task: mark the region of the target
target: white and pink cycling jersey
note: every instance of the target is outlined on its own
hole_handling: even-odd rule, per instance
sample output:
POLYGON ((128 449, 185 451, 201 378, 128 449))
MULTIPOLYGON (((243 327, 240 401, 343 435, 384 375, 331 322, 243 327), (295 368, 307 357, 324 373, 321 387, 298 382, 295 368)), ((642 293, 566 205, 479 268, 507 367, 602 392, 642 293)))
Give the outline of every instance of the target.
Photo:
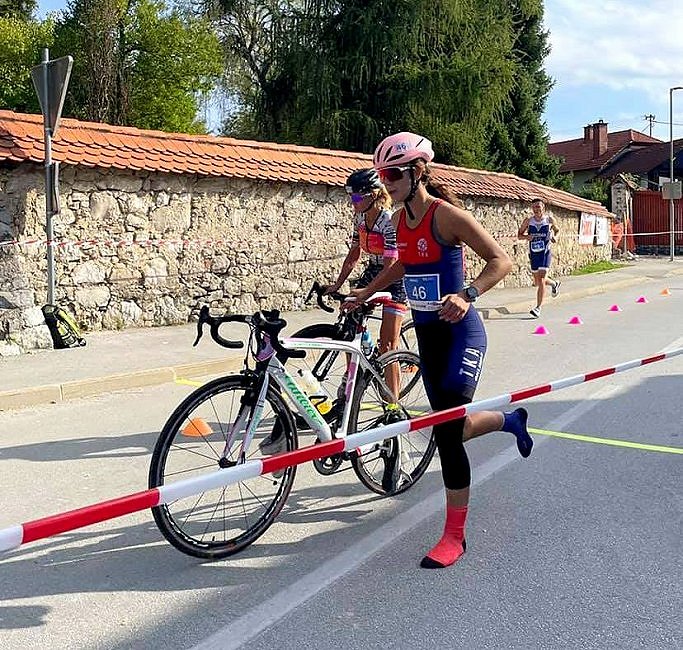
POLYGON ((389 210, 382 210, 371 228, 368 228, 365 213, 356 214, 352 239, 352 246, 358 245, 364 252, 368 254, 372 265, 381 265, 384 258, 398 259, 398 250, 396 240, 396 233, 389 210))

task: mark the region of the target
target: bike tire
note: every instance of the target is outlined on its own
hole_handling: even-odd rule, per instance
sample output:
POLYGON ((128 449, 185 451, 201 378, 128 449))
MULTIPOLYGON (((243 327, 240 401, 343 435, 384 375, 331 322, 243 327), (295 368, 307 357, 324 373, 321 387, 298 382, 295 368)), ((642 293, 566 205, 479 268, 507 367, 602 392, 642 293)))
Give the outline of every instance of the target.
POLYGON ((412 319, 405 320, 401 326, 399 338, 400 344, 400 348, 412 351, 418 354, 418 346, 415 331, 415 325, 412 319))
MULTIPOLYGON (((241 482, 152 508, 153 517, 161 533, 175 548, 189 555, 205 559, 219 559, 238 553, 258 539, 271 525, 284 506, 292 487, 297 466, 287 467, 278 478, 273 474, 241 482), (234 509, 236 516, 227 521, 226 515, 241 497, 243 507, 234 509), (217 494, 219 498, 212 510, 205 504, 217 494), (246 505, 255 508, 254 519, 250 522, 246 505), (213 518, 221 508, 223 516, 222 529, 218 519, 213 518), (273 493, 260 496, 269 486, 273 493)), ((228 402, 239 407, 241 395, 253 388, 256 377, 239 374, 219 378, 200 387, 182 401, 167 420, 157 440, 152 456, 149 473, 149 488, 163 486, 170 475, 197 476, 219 469, 219 459, 224 453, 226 434, 236 415, 226 417, 226 422, 221 421, 220 416, 228 402), (198 467, 186 467, 191 462, 197 463, 198 467)), ((281 427, 284 442, 282 451, 296 449, 298 443, 296 429, 289 409, 276 389, 271 384, 267 393, 263 417, 249 448, 247 460, 263 456, 258 447, 260 437, 270 433, 275 426, 281 427)), ((243 435, 238 435, 228 457, 239 451, 243 435)))
MULTIPOLYGON (((402 461, 407 479, 395 489, 387 492, 382 485, 381 476, 383 470, 382 451, 382 443, 372 451, 361 455, 354 454, 351 459, 353 468, 361 483, 373 492, 385 496, 393 496, 407 491, 423 476, 432 460, 436 449, 436 442, 431 428, 400 435, 402 447, 408 456, 408 462, 402 461)), ((349 431, 357 432, 380 426, 384 416, 381 393, 377 386, 377 380, 369 373, 360 379, 353 401, 350 414, 349 431), (368 413, 361 418, 364 409, 368 413)), ((415 392, 418 388, 422 388, 421 375, 415 372, 415 377, 410 378, 406 385, 401 387, 399 402, 410 417, 426 413, 430 410, 426 395, 423 390, 415 392), (411 412, 410 407, 412 398, 421 410, 411 412)), ((378 368, 382 369, 391 363, 400 363, 402 368, 419 367, 419 356, 413 352, 402 350, 395 350, 386 353, 377 359, 378 368)))

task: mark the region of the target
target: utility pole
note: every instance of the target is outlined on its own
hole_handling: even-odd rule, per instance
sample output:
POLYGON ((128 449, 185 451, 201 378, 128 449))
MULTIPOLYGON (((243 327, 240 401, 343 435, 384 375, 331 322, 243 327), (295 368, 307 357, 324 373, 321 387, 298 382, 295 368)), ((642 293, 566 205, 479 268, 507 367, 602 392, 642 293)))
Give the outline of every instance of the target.
POLYGON ((652 114, 644 115, 644 119, 649 121, 649 136, 652 137, 653 125, 656 119, 656 116, 652 114))

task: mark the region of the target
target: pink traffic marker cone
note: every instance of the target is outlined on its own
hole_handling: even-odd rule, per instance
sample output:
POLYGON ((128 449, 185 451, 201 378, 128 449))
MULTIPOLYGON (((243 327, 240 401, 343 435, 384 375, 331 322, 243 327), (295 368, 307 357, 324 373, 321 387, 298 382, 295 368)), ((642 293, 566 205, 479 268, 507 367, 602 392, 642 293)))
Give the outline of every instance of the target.
POLYGON ((648 301, 646 297, 641 295, 637 298, 636 303, 647 303, 648 301))
POLYGON ((534 331, 533 334, 536 335, 547 335, 550 333, 548 329, 543 325, 539 325, 534 331))
POLYGON ((574 315, 576 316, 572 316, 568 322, 568 324, 573 325, 581 325, 584 323, 583 322, 579 315, 574 315))
POLYGON ((620 307, 616 304, 614 304, 610 306, 608 311, 613 312, 620 312, 622 311, 620 307))

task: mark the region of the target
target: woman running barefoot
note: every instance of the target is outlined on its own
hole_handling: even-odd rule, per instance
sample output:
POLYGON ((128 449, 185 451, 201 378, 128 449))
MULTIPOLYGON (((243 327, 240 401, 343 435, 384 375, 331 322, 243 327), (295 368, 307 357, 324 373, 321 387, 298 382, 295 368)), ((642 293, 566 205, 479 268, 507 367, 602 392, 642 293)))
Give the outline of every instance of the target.
MULTIPOLYGON (((450 190, 430 180, 428 163, 434 158, 431 142, 422 136, 405 132, 390 136, 380 143, 374 154, 374 165, 393 200, 405 206, 393 215, 396 225, 399 262, 384 271, 363 290, 356 293, 359 302, 403 276, 417 336, 424 384, 432 408, 438 411, 472 402, 482 368, 487 342, 482 320, 472 305, 478 296, 495 285, 511 270, 512 264, 507 255, 450 190), (468 287, 464 286, 462 244, 466 244, 487 262, 482 271, 468 287)), ((470 466, 463 442, 498 429, 514 434, 520 454, 526 458, 531 452, 533 443, 526 429, 527 413, 521 408, 509 413, 481 412, 434 427, 446 493, 446 520, 443 536, 421 561, 423 568, 443 568, 456 562, 465 551, 465 524, 469 500, 470 466)))

